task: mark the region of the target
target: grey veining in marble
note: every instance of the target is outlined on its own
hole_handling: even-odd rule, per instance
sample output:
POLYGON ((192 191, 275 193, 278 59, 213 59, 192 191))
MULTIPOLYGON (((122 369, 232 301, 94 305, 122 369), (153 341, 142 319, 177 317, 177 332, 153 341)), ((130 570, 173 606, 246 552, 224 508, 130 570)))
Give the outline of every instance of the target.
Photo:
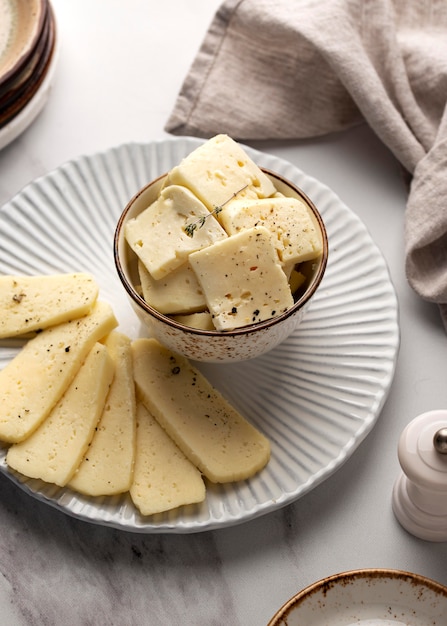
POLYGON ((161 624, 222 624, 223 615, 231 624, 236 622, 213 534, 209 533, 199 536, 143 536, 88 524, 71 518, 31 498, 2 478, 0 482, 1 571, 3 578, 3 596, 7 596, 19 619, 17 623, 41 626, 60 624, 87 626, 161 624))

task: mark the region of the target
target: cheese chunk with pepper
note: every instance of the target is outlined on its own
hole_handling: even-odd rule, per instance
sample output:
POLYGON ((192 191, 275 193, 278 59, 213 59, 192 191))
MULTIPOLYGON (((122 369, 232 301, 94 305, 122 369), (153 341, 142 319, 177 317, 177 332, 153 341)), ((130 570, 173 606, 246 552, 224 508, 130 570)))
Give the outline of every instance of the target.
POLYGON ((150 515, 163 512, 184 505, 202 502, 205 497, 205 485, 200 472, 186 457, 174 442, 166 433, 142 403, 137 404, 137 443, 133 481, 129 491, 133 502, 143 515, 150 515))
POLYGON ((135 384, 142 402, 192 463, 211 481, 221 483, 249 478, 265 466, 270 458, 270 447, 268 439, 252 425, 232 406, 186 358, 175 354, 153 339, 136 339, 132 344, 135 384))
POLYGON ((282 270, 271 235, 265 227, 257 227, 241 231, 223 241, 190 255, 189 259, 204 292, 215 327, 219 330, 229 330, 269 319, 284 312, 293 305, 293 299, 286 275, 282 270))
POLYGON ((10 447, 6 456, 8 466, 31 478, 37 478, 61 486, 66 485, 75 471, 93 435, 104 405, 114 373, 114 366, 106 347, 98 342, 87 356, 74 379, 59 402, 38 429, 25 440, 10 447))
POLYGON ((176 314, 178 313, 187 314, 199 311, 203 311, 206 307, 206 303, 204 295, 196 276, 188 261, 164 277, 158 280, 154 280, 141 261, 138 262, 138 269, 142 293, 146 302, 163 314, 176 314))
POLYGON ((126 492, 131 486, 135 453, 136 425, 136 404, 130 339, 124 334, 114 331, 103 341, 115 365, 115 373, 100 420, 95 431, 94 436, 81 462, 69 484, 70 487, 82 493, 93 496, 108 495, 126 492))
POLYGON ((167 184, 183 185, 191 190, 207 207, 210 211, 214 211, 216 207, 221 207, 236 194, 239 196, 259 198, 269 197, 276 192, 276 188, 269 178, 249 157, 242 147, 227 135, 221 134, 210 139, 187 156, 169 172, 167 184))
POLYGON ((98 293, 98 287, 91 275, 82 273, 71 274, 32 276, 0 276, 0 338, 13 337, 59 324, 88 314, 96 300, 98 293))
POLYGON ((46 329, 31 339, 0 373, 0 397, 2 401, 0 409, 0 440, 8 442, 18 442, 30 435, 48 415, 72 381, 84 359, 95 343, 117 327, 117 321, 110 306, 106 302, 97 301, 90 315, 46 329))
POLYGON ((211 244, 216 241, 227 237, 226 233, 202 202, 195 197, 189 190, 184 187, 173 185, 163 189, 156 201, 136 217, 128 221, 125 228, 125 237, 129 245, 143 263, 153 278, 157 280, 163 278, 167 274, 185 263, 189 254, 211 244), (193 238, 186 233, 185 227, 191 224, 199 224, 202 217, 205 221, 203 227, 195 229, 193 238))
POLYGON ((226 206, 220 217, 221 222, 228 234, 232 235, 242 230, 256 226, 265 226, 273 236, 273 240, 282 264, 295 264, 314 259, 322 254, 322 242, 320 234, 313 220, 309 209, 304 202, 296 198, 287 197, 277 198, 254 200, 248 200, 235 199, 226 206))

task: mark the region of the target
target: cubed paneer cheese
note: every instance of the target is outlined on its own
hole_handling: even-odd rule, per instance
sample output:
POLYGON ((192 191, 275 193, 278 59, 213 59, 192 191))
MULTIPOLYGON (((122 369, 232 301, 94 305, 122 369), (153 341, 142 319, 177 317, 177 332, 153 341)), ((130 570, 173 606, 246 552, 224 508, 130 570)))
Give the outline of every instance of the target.
POLYGON ((70 273, 72 274, 33 276, 0 276, 0 338, 11 337, 26 334, 33 331, 40 330, 83 316, 89 313, 95 303, 98 293, 98 287, 91 275, 83 273, 70 273))
POLYGON ((270 442, 232 406, 186 358, 175 354, 153 339, 136 339, 132 344, 135 384, 141 401, 193 464, 212 482, 227 482, 249 478, 265 466, 270 458, 270 442))
POLYGON ((70 384, 84 359, 95 343, 117 327, 117 321, 109 304, 98 300, 89 315, 46 329, 31 339, 0 373, 0 396, 2 400, 0 411, 0 440, 8 442, 17 442, 23 440, 44 420, 70 384))
POLYGON ((106 347, 98 342, 91 350, 74 379, 59 402, 38 429, 25 440, 10 447, 6 457, 8 466, 31 478, 37 478, 61 486, 65 486, 77 468, 87 447, 93 436, 95 428, 102 412, 104 404, 114 373, 114 366, 106 347))
POLYGON ((187 156, 169 172, 167 184, 183 185, 188 188, 212 211, 224 204, 237 193, 243 196, 258 198, 269 197, 277 191, 270 179, 248 156, 242 147, 227 135, 221 134, 210 139, 187 156))
MULTIPOLYGON (((288 262, 290 263, 282 263, 282 268, 286 276, 290 283, 290 278, 294 270, 295 270, 297 266, 298 265, 293 262, 288 262)), ((293 294, 293 289, 292 292, 293 294)))
POLYGON ((133 502, 143 515, 150 515, 163 512, 184 505, 202 502, 205 497, 205 485, 200 472, 186 457, 174 442, 166 433, 142 403, 137 404, 137 444, 133 479, 130 489, 130 494, 133 502))
POLYGON ((128 221, 125 228, 125 237, 129 245, 143 263, 154 279, 161 279, 167 274, 185 263, 189 254, 227 236, 224 230, 200 200, 184 187, 173 185, 163 189, 156 201, 136 217, 128 221), (193 237, 189 236, 185 230, 186 226, 201 221, 202 217, 205 221, 203 227, 196 229, 193 237))
POLYGON ((188 261, 159 280, 155 280, 146 269, 143 263, 139 261, 138 268, 142 293, 145 300, 148 303, 161 313, 166 314, 189 313, 203 311, 206 307, 206 303, 204 295, 196 276, 188 261))
POLYGON ((286 276, 281 267, 270 233, 263 227, 256 227, 245 230, 190 255, 189 259, 203 290, 215 327, 219 330, 229 330, 266 320, 282 313, 291 307, 294 302, 286 276))
POLYGON ((304 284, 306 280, 306 276, 301 272, 295 269, 293 269, 290 274, 289 281, 289 285, 292 293, 294 293, 304 284))
POLYGON ((103 341, 115 365, 115 375, 108 394, 103 411, 92 440, 81 462, 69 484, 70 487, 82 493, 93 496, 108 495, 126 492, 131 486, 135 452, 136 426, 136 404, 130 339, 124 334, 114 331, 103 341))
POLYGON ((314 259, 321 255, 322 249, 322 243, 320 234, 314 223, 309 209, 304 202, 296 198, 285 197, 279 198, 274 198, 255 200, 248 200, 235 199, 225 206, 220 215, 220 221, 229 235, 254 226, 264 226, 274 235, 273 239, 280 259, 283 264, 295 264, 314 259))
POLYGON ((170 316, 173 320, 179 323, 189 327, 204 330, 208 330, 212 331, 216 329, 213 323, 211 314, 207 311, 183 315, 174 315, 170 316))

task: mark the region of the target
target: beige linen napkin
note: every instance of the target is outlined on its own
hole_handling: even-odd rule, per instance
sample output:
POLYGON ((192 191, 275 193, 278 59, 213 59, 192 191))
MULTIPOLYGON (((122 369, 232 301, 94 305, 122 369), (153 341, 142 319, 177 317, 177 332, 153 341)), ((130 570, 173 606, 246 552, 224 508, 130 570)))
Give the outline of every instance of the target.
POLYGON ((406 215, 406 271, 410 285, 426 300, 438 303, 447 329, 447 0, 226 0, 216 14, 182 88, 165 129, 174 134, 208 137, 223 132, 238 140, 306 138, 344 129, 365 120, 412 176, 406 215))

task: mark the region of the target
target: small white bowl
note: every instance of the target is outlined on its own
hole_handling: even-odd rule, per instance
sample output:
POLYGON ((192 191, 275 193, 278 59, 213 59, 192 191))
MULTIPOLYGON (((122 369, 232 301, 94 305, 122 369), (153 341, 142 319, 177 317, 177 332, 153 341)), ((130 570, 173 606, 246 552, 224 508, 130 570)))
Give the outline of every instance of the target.
POLYGON ((307 587, 290 599, 274 616, 269 622, 267 626, 351 626, 355 624, 370 626, 376 625, 387 626, 408 624, 414 626, 442 626, 446 625, 447 605, 447 587, 420 575, 398 570, 378 569, 362 569, 337 574, 321 580, 307 587))
POLYGON ((117 271, 132 306, 139 318, 148 329, 151 335, 172 350, 193 360, 205 362, 227 362, 247 360, 264 354, 286 339, 296 328, 301 321, 312 298, 321 282, 327 265, 328 249, 327 233, 322 219, 317 209, 306 195, 292 183, 266 169, 262 170, 272 179, 278 191, 289 197, 296 197, 306 202, 310 209, 315 223, 321 234, 323 245, 323 251, 321 257, 313 263, 312 274, 305 291, 288 311, 282 314, 262 322, 228 331, 213 331, 192 328, 179 323, 162 314, 151 306, 140 296, 135 287, 139 282, 137 271, 137 258, 126 242, 124 232, 126 223, 147 208, 157 197, 164 181, 166 174, 151 182, 138 192, 129 202, 120 217, 116 228, 114 240, 114 258, 117 271))

